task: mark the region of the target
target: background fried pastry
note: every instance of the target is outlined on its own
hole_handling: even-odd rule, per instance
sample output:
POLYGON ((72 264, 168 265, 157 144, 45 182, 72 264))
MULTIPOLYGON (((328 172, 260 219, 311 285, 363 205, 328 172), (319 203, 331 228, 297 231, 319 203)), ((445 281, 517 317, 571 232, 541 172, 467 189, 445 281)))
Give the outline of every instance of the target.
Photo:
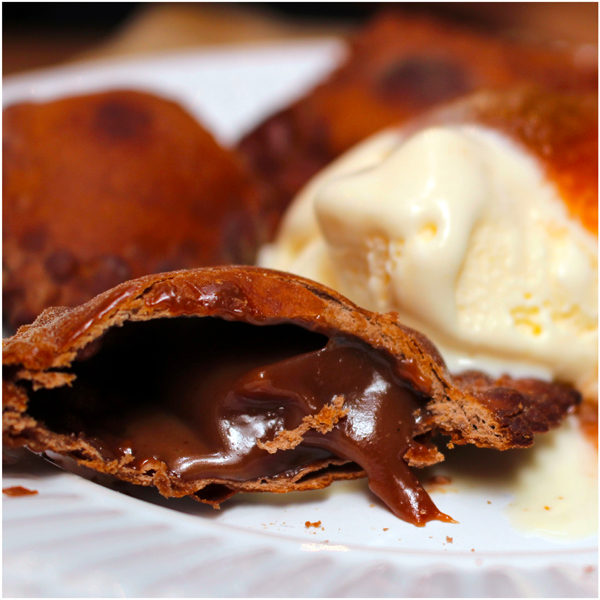
POLYGON ((37 104, 31 103, 12 105, 3 112, 3 245, 4 309, 12 326, 30 322, 45 308, 56 305, 74 306, 125 280, 150 273, 215 264, 250 263, 263 236, 264 195, 236 155, 220 147, 208 132, 178 104, 146 93, 130 91, 113 91, 37 104))
POLYGON ((239 490, 282 492, 326 487, 335 480, 368 476, 371 487, 399 517, 417 524, 448 518, 437 510, 407 466, 425 467, 444 459, 427 437, 437 429, 457 443, 500 449, 531 446, 534 436, 558 424, 580 400, 578 393, 565 386, 532 380, 492 380, 479 373, 452 379, 435 347, 424 336, 400 324, 394 314, 381 315, 362 310, 329 288, 293 275, 250 267, 224 267, 192 270, 144 277, 121 285, 74 309, 50 309, 4 343, 3 435, 5 444, 64 454, 89 467, 141 485, 155 485, 164 496, 188 496, 215 505, 239 490), (223 400, 211 408, 205 403, 220 394, 223 400), (217 370, 225 374, 218 382, 209 382, 217 370), (335 372, 338 359, 344 367, 344 375, 335 372), (229 364, 210 362, 220 354, 229 364), (213 435, 219 451, 210 451, 213 435))
POLYGON ((597 59, 583 55, 577 48, 538 46, 507 39, 425 17, 406 16, 391 11, 380 16, 353 41, 349 58, 330 78, 305 97, 271 117, 244 138, 239 146, 256 170, 275 188, 281 211, 309 178, 350 147, 382 128, 397 124, 433 106, 481 89, 504 87, 531 81, 551 90, 597 90, 597 59))

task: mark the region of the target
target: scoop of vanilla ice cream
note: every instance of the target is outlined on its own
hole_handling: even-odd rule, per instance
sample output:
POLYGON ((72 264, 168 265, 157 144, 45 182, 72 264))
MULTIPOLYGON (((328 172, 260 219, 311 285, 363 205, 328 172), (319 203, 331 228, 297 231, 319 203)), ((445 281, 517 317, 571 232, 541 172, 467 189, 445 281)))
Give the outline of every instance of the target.
POLYGON ((552 378, 573 383, 588 397, 597 396, 597 238, 572 218, 536 159, 506 136, 479 125, 432 126, 406 137, 397 131, 384 132, 362 144, 313 179, 291 206, 275 244, 262 250, 260 265, 298 273, 331 286, 365 308, 378 312, 397 311, 402 321, 426 334, 438 346, 452 372, 475 368, 492 374, 552 378))
POLYGON ((314 177, 299 194, 288 209, 281 225, 276 243, 263 246, 259 251, 258 264, 270 268, 293 272, 334 287, 337 285, 326 251, 326 243, 320 229, 315 208, 317 196, 322 186, 342 176, 358 173, 376 166, 388 157, 397 147, 401 138, 398 131, 390 130, 376 135, 350 150, 314 177))

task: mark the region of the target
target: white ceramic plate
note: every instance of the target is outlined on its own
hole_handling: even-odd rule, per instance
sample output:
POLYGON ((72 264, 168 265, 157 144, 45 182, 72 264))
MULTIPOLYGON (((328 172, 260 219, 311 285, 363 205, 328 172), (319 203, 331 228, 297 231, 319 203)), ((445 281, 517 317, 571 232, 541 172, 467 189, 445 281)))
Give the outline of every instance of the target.
MULTIPOLYGON (((95 483, 62 470, 25 450, 14 453, 3 474, 3 487, 20 485, 39 491, 38 495, 3 499, 4 596, 19 597, 210 596, 229 597, 597 597, 597 539, 549 540, 533 533, 524 534, 514 529, 504 512, 511 500, 510 485, 538 450, 502 454, 466 448, 450 453, 448 463, 424 474, 425 479, 438 472, 455 477, 453 483, 431 494, 440 509, 461 522, 456 525, 431 522, 424 528, 416 528, 396 519, 369 491, 365 481, 339 483, 326 490, 284 495, 238 495, 217 511, 188 499, 167 501, 153 491, 122 484, 95 483), (305 521, 320 522, 322 526, 306 528, 305 521), (471 475, 463 476, 468 463, 471 475)), ((43 99, 94 90, 122 87, 150 90, 180 101, 226 144, 231 144, 263 117, 292 100, 331 70, 343 55, 344 47, 334 39, 317 42, 233 48, 216 51, 55 69, 4 79, 3 105, 27 99, 43 99)))

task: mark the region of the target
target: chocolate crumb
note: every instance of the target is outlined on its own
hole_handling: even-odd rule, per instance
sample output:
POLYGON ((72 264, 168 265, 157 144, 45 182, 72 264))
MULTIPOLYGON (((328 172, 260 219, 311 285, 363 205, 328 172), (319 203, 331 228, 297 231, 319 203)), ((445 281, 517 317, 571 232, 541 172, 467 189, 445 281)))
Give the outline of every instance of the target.
POLYGON ((32 495, 37 495, 39 491, 35 490, 31 490, 27 488, 20 486, 12 486, 14 487, 3 488, 2 493, 8 496, 15 497, 27 496, 32 495))
POLYGON ((321 526, 321 521, 312 522, 308 521, 305 522, 305 528, 314 527, 316 528, 321 526))
POLYGON ((449 543, 453 543, 453 538, 448 536, 446 536, 446 542, 449 543))

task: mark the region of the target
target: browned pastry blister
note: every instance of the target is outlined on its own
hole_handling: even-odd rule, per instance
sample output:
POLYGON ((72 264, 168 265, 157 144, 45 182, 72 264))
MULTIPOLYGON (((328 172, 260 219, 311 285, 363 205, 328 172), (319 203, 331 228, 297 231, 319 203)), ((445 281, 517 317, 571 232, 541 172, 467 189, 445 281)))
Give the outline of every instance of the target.
POLYGON ((10 106, 3 111, 3 311, 13 326, 31 322, 47 306, 75 306, 126 280, 152 273, 219 264, 252 264, 257 247, 265 238, 266 194, 235 153, 220 147, 209 133, 177 103, 146 93, 130 91, 112 91, 39 103, 28 102, 10 106))
POLYGON ((265 182, 275 188, 281 212, 310 178, 340 154, 372 134, 386 127, 395 126, 440 104, 483 89, 512 87, 532 83, 549 90, 572 90, 597 92, 598 80, 597 55, 579 47, 525 43, 426 17, 409 16, 390 11, 379 16, 353 40, 348 60, 323 83, 297 102, 267 119, 241 141, 239 147, 265 182))
POLYGON ((407 124, 403 130, 407 135, 421 128, 439 125, 445 126, 470 123, 499 132, 511 139, 537 160, 545 173, 547 181, 556 187, 559 196, 572 217, 580 222, 588 231, 597 236, 598 230, 598 92, 550 92, 538 86, 523 86, 500 91, 481 91, 435 109, 407 124))
POLYGON ((327 287, 290 274, 251 267, 219 267, 148 276, 119 285, 79 307, 50 309, 4 343, 3 438, 10 447, 24 445, 37 452, 52 451, 74 458, 78 463, 133 483, 156 486, 164 496, 189 496, 215 506, 236 492, 284 492, 322 488, 337 480, 368 476, 371 489, 401 518, 420 526, 432 519, 449 520, 433 503, 409 467, 422 467, 444 460, 429 436, 436 431, 451 436, 454 443, 501 449, 531 446, 534 435, 555 426, 579 403, 579 394, 566 386, 531 380, 490 379, 479 373, 452 378, 435 348, 426 337, 400 324, 393 313, 380 315, 363 310, 327 287))

